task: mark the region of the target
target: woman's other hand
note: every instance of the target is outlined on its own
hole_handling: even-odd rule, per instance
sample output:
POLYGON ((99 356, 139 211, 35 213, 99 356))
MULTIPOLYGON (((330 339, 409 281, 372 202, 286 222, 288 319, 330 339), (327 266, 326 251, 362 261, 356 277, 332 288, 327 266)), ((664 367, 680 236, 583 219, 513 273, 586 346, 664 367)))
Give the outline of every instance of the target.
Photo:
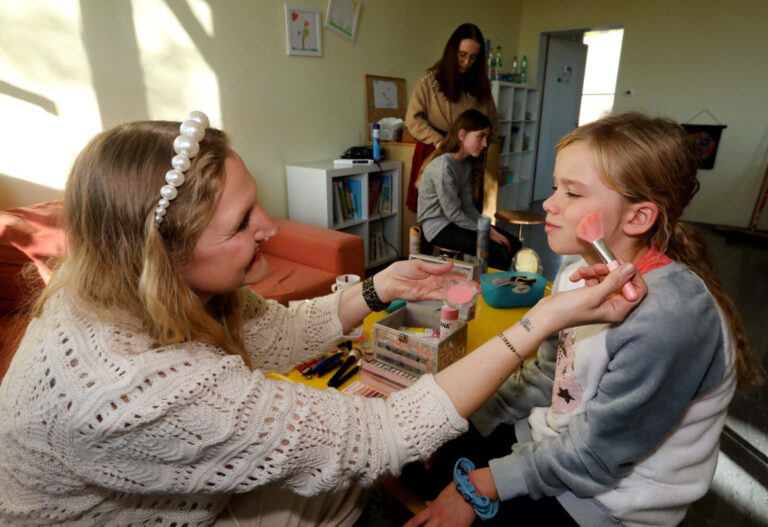
POLYGON ((440 263, 432 263, 417 259, 396 262, 374 276, 374 284, 378 295, 385 303, 397 299, 410 301, 431 300, 441 300, 444 288, 452 282, 459 280, 466 280, 466 274, 457 272, 450 272, 453 266, 452 262, 440 263))
POLYGON ((501 244, 509 250, 511 250, 511 245, 509 239, 497 231, 499 230, 492 226, 490 230, 490 239, 495 242, 501 244))

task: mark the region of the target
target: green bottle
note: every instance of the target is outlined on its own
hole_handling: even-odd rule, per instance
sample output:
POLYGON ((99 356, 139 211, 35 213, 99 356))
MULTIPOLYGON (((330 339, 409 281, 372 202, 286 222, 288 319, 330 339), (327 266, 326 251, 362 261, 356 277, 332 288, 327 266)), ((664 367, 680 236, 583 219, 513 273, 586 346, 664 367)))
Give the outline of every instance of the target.
POLYGON ((527 57, 524 55, 521 62, 520 81, 520 83, 525 84, 527 80, 527 68, 528 64, 527 57))

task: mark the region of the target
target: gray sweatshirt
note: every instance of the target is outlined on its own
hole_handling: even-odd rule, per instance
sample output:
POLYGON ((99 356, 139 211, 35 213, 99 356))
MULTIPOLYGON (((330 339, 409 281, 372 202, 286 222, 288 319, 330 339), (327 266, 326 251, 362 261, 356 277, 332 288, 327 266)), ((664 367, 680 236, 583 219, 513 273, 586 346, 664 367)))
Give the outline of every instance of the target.
MULTIPOLYGON (((489 462, 501 500, 527 494, 533 497, 555 496, 580 525, 677 525, 684 517, 688 506, 705 494, 711 482, 718 457, 718 444, 728 405, 735 391, 734 350, 727 323, 702 280, 687 268, 673 262, 644 274, 650 293, 621 325, 591 325, 562 331, 539 349, 535 364, 526 365, 518 386, 519 374, 513 375, 471 420, 484 435, 489 434, 500 422, 515 423, 518 441, 509 455, 489 462)), ((584 260, 572 256, 565 261, 555 280, 555 288, 563 290, 581 286, 569 282, 568 277, 584 260)))
POLYGON ((467 160, 460 162, 454 161, 450 154, 446 153, 435 158, 424 170, 420 179, 418 191, 417 220, 421 226, 425 239, 431 242, 443 228, 451 223, 468 230, 477 231, 477 221, 480 214, 473 204, 471 188, 472 166, 467 160))

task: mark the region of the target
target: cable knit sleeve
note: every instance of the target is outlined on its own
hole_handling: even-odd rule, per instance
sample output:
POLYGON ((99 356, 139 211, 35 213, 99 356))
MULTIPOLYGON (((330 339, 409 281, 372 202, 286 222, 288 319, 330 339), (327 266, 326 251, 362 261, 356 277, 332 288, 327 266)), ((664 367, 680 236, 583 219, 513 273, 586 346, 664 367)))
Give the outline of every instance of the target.
POLYGON ((266 300, 246 288, 243 292, 245 321, 244 328, 245 345, 254 367, 267 371, 285 372, 298 364, 329 350, 343 338, 343 327, 338 317, 338 305, 341 292, 303 302, 288 308, 272 300, 266 300))
MULTIPOLYGON (((109 489, 133 492, 206 493, 243 492, 272 483, 304 495, 343 488, 356 480, 370 486, 380 475, 398 473, 403 463, 427 457, 438 445, 466 430, 466 421, 459 417, 449 399, 430 376, 424 376, 416 385, 385 400, 366 399, 265 378, 259 371, 249 372, 240 359, 200 345, 193 349, 169 349, 141 354, 126 367, 127 376, 96 379, 86 398, 62 417, 62 422, 72 421, 70 468, 82 478, 109 489)), ((56 435, 64 441, 67 435, 56 435)))

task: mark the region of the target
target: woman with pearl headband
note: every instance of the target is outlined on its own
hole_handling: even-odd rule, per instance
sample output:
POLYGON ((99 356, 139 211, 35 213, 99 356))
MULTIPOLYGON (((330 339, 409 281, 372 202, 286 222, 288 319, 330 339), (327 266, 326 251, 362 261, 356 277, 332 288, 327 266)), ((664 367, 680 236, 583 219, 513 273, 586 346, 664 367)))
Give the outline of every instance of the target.
POLYGON ((397 474, 405 463, 428 457, 439 445, 467 430, 467 418, 547 335, 559 329, 598 320, 620 322, 635 305, 616 293, 629 278, 643 294, 644 285, 631 268, 609 274, 604 267, 592 270, 594 286, 547 298, 529 312, 523 324, 516 324, 453 365, 383 400, 366 399, 267 378, 263 372, 286 371, 332 348, 371 311, 384 309, 392 299, 440 299, 443 287, 455 279, 450 265, 403 260, 349 288, 288 308, 260 297, 244 286, 262 281, 269 271, 259 243, 280 233, 260 204, 256 183, 222 131, 212 128, 203 112, 194 112, 184 122, 148 121, 125 123, 95 136, 77 157, 66 186, 63 208, 69 249, 31 311, 33 316, 0 389, 0 524, 125 525, 129 524, 196 525, 352 525, 362 515, 368 488, 382 475, 397 474))

